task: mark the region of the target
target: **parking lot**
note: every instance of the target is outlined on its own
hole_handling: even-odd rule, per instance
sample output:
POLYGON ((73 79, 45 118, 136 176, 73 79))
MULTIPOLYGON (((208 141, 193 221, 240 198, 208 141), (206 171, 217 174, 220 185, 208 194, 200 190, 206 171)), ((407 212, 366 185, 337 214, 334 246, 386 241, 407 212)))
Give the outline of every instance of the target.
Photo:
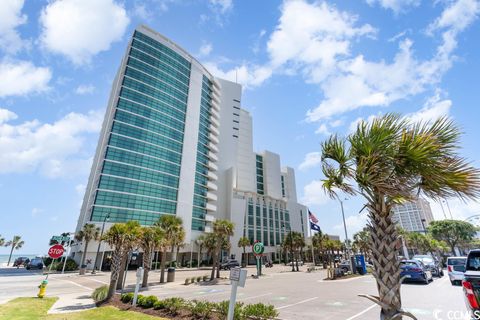
MULTIPOLYGON (((371 302, 356 295, 361 293, 376 294, 376 286, 372 275, 334 281, 324 280, 326 274, 322 271, 311 273, 305 272, 306 266, 302 272, 295 273, 289 272, 290 268, 282 266, 264 270, 266 275, 258 279, 248 278, 245 288, 238 288, 238 300, 247 303, 262 302, 272 304, 279 310, 281 319, 336 319, 340 320, 367 319, 378 319, 379 308, 371 302)), ((447 275, 427 285, 421 284, 403 284, 402 289, 402 299, 404 308, 412 312, 420 319, 465 319, 466 308, 463 299, 462 287, 450 285, 447 275)), ((211 285, 196 284, 185 286, 182 281, 188 277, 207 274, 208 270, 196 271, 178 271, 175 283, 151 286, 148 291, 142 293, 146 295, 155 295, 161 298, 175 296, 191 299, 203 299, 213 301, 229 300, 230 295, 230 286, 226 280, 223 284, 211 285)), ((80 276, 76 274, 56 275, 50 276, 47 294, 51 296, 68 295, 87 295, 95 288, 108 282, 108 272, 95 275, 80 276)), ((45 276, 26 273, 14 275, 15 270, 7 274, 3 269, 0 273, 0 303, 14 296, 34 296, 37 292, 37 286, 45 276)), ((127 283, 131 286, 134 281, 134 272, 130 272, 127 283)), ((152 272, 150 279, 158 282, 159 272, 152 272)), ((254 274, 254 268, 248 268, 249 275, 254 274)), ((222 276, 226 277, 228 272, 222 270, 222 276)))

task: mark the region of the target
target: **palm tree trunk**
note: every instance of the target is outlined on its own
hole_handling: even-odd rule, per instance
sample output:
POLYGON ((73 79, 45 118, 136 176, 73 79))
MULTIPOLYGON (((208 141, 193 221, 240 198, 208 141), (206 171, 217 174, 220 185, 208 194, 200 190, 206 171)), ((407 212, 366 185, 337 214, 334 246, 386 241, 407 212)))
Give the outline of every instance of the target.
POLYGON ((216 278, 220 278, 220 271, 221 255, 221 250, 220 250, 218 255, 217 262, 216 278))
POLYGON ((82 258, 80 266, 81 269, 82 267, 85 263, 86 254, 88 246, 88 242, 90 241, 85 241, 85 245, 84 250, 82 254, 82 258))
POLYGON ((213 253, 212 257, 213 259, 213 264, 211 274, 210 280, 213 280, 215 277, 215 269, 217 265, 218 255, 218 254, 216 249, 213 253))
POLYGON ((246 252, 246 248, 244 245, 243 250, 243 254, 242 267, 246 267, 248 262, 246 252))
POLYGON ((127 265, 128 255, 126 254, 123 255, 125 256, 121 258, 121 266, 119 272, 119 277, 118 277, 116 289, 118 290, 122 288, 123 284, 125 269, 127 265))
POLYGON ((111 299, 115 293, 117 283, 119 276, 119 272, 121 268, 122 257, 122 253, 120 251, 114 250, 111 263, 111 273, 109 289, 107 297, 107 301, 111 299))
POLYGON ((142 287, 147 287, 148 285, 148 279, 151 263, 151 250, 145 250, 143 254, 143 263, 144 273, 142 283, 142 287))
POLYGON ((395 224, 392 220, 392 214, 390 209, 381 198, 375 206, 375 211, 370 211, 370 224, 371 246, 374 265, 373 274, 376 280, 379 297, 373 298, 382 307, 380 318, 385 320, 391 319, 399 312, 401 312, 400 277, 400 262, 398 261, 396 248, 398 240, 395 224))
POLYGON ((295 270, 295 262, 293 248, 290 248, 290 253, 292 266, 292 270, 290 271, 294 272, 295 270))
POLYGON ((8 267, 11 261, 11 256, 12 256, 15 244, 16 243, 12 243, 11 249, 7 265, 8 267))
POLYGON ((165 249, 163 249, 162 252, 161 264, 161 268, 160 283, 164 283, 165 281, 165 269, 166 259, 167 253, 165 249))
POLYGON ((200 268, 201 259, 202 247, 203 246, 199 246, 198 256, 197 263, 197 268, 200 268))
POLYGON ((169 267, 172 267, 172 263, 174 260, 175 246, 172 245, 171 252, 171 256, 169 265, 171 266, 169 267))

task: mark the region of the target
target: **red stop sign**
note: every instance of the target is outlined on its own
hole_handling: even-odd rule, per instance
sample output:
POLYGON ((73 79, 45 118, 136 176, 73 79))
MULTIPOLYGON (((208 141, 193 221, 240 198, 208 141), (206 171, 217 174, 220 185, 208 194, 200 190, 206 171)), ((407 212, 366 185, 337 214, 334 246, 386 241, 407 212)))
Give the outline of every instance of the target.
POLYGON ((62 245, 58 244, 49 248, 48 254, 52 259, 56 259, 62 256, 64 252, 64 249, 62 245))

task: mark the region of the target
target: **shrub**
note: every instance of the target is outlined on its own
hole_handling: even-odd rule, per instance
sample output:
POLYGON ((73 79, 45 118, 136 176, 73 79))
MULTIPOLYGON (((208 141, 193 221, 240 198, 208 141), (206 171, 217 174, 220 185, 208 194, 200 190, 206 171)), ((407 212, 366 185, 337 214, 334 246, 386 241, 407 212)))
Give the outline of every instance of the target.
POLYGON ((244 309, 244 314, 246 318, 255 319, 261 320, 274 319, 278 316, 278 312, 275 309, 273 305, 266 305, 262 303, 256 303, 258 304, 253 304, 245 306, 244 309))
POLYGON ((129 293, 125 293, 121 295, 121 301, 124 303, 128 303, 132 302, 134 295, 135 294, 131 292, 129 293))
POLYGON ((99 302, 103 301, 107 298, 109 287, 106 285, 104 285, 94 290, 94 291, 92 294, 92 298, 95 302, 99 302))
POLYGON ((177 312, 186 305, 185 301, 183 298, 173 297, 172 298, 168 298, 164 300, 165 305, 165 309, 171 314, 174 316, 175 316, 179 313, 177 312))
POLYGON ((190 311, 191 312, 193 317, 200 319, 209 319, 213 311, 213 308, 215 304, 210 302, 204 301, 199 301, 193 300, 189 307, 190 311))
MULTIPOLYGON (((78 264, 73 259, 69 258, 68 257, 65 266, 65 271, 74 271, 78 269, 78 264)), ((58 261, 53 264, 52 269, 56 270, 57 271, 62 271, 63 267, 63 261, 58 261)))
POLYGON ((143 308, 152 308, 154 305, 158 300, 156 296, 152 296, 152 295, 150 296, 142 296, 142 299, 138 299, 138 305, 143 308))
POLYGON ((188 285, 190 282, 190 278, 186 278, 185 281, 185 283, 183 284, 188 285))
MULTIPOLYGON (((222 317, 221 318, 225 320, 228 314, 229 304, 230 300, 226 300, 215 304, 215 308, 222 317)), ((243 310, 243 303, 241 302, 237 302, 235 306, 233 318, 235 320, 241 320, 245 319, 244 313, 243 310)))
POLYGON ((154 303, 153 308, 157 310, 161 309, 165 309, 165 307, 166 305, 164 300, 159 300, 154 303))
POLYGON ((138 306, 142 306, 144 302, 143 302, 146 297, 142 295, 139 294, 137 297, 137 299, 136 303, 138 306))
POLYGON ((196 279, 197 282, 200 282, 202 279, 201 275, 200 277, 199 275, 196 279))

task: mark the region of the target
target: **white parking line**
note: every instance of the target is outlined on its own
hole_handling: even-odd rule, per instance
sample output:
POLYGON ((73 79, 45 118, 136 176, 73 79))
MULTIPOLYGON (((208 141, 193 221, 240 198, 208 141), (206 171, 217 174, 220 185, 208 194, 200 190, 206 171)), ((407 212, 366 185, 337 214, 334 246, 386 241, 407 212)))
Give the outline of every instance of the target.
POLYGON ((310 299, 303 300, 299 302, 292 304, 279 307, 275 308, 278 310, 279 310, 291 307, 297 305, 305 303, 313 300, 318 299, 318 297, 314 297, 312 298, 308 298, 310 299))
POLYGON ((86 277, 83 279, 86 279, 96 282, 104 284, 107 284, 108 286, 108 283, 103 281, 91 278, 86 277))
POLYGON ((246 300, 253 299, 269 295, 273 294, 271 293, 267 293, 265 294, 264 294, 253 296, 243 298, 239 298, 236 300, 246 300))
POLYGON ((358 317, 372 309, 377 306, 377 304, 373 304, 375 305, 372 305, 364 310, 358 313, 347 319, 345 320, 352 320, 358 317))

